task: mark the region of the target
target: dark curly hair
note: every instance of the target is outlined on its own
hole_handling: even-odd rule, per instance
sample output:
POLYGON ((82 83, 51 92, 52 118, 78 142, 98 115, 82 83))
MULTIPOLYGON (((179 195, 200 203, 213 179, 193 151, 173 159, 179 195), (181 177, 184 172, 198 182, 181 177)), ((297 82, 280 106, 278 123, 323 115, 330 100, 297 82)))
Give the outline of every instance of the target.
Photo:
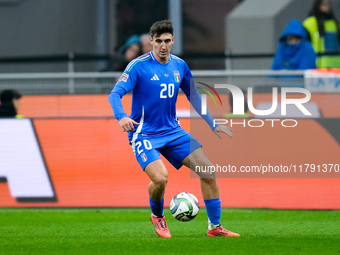
POLYGON ((169 34, 173 35, 173 30, 172 21, 170 20, 163 20, 153 23, 153 24, 150 29, 150 34, 152 39, 155 35, 157 37, 164 33, 171 33, 169 34))

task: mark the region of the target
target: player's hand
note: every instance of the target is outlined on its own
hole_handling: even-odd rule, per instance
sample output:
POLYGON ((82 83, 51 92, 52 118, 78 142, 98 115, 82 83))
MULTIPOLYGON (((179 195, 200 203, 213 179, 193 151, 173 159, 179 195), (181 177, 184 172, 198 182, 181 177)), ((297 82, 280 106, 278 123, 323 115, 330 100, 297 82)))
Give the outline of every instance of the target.
POLYGON ((132 119, 128 117, 123 117, 119 122, 120 125, 123 132, 135 131, 134 126, 135 125, 139 125, 139 123, 138 123, 132 119))
POLYGON ((214 132, 220 139, 224 138, 218 133, 223 133, 228 135, 228 136, 232 138, 233 136, 232 132, 234 131, 232 129, 228 127, 223 125, 221 125, 217 126, 214 130, 214 132))

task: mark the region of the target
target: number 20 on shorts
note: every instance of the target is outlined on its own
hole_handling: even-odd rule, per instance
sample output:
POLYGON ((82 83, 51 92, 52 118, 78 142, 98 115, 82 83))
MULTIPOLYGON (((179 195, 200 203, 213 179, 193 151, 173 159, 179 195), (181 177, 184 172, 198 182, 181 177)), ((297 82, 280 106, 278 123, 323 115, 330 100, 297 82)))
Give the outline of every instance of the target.
MULTIPOLYGON (((143 144, 145 149, 147 150, 151 150, 152 149, 152 145, 150 141, 148 140, 143 140, 143 144)), ((144 151, 142 147, 141 149, 142 145, 142 142, 140 141, 139 140, 136 144, 137 151, 138 155, 142 153, 144 151)))

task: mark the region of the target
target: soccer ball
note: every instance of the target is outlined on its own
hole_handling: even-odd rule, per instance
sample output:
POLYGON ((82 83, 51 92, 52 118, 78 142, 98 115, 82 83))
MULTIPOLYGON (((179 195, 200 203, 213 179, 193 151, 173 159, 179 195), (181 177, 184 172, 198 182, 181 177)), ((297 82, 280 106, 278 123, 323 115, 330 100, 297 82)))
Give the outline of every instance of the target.
POLYGON ((190 221, 196 217, 199 211, 199 202, 197 198, 192 194, 187 192, 181 192, 173 197, 170 203, 170 210, 173 217, 178 220, 183 222, 190 221))

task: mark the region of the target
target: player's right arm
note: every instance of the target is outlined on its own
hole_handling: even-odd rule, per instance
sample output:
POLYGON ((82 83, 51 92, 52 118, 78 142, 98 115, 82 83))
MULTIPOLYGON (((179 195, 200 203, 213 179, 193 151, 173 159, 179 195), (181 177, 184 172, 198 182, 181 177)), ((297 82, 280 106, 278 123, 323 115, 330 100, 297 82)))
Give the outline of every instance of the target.
POLYGON ((112 90, 108 98, 109 101, 113 110, 113 112, 121 127, 123 132, 134 131, 134 125, 140 125, 136 122, 128 117, 124 110, 121 100, 121 98, 135 87, 137 78, 137 74, 134 69, 128 70, 126 69, 115 86, 112 90))
POLYGON ((138 123, 132 119, 128 117, 124 117, 119 120, 119 123, 123 132, 128 132, 132 131, 133 132, 135 131, 134 126, 135 125, 139 125, 139 123, 138 123))

